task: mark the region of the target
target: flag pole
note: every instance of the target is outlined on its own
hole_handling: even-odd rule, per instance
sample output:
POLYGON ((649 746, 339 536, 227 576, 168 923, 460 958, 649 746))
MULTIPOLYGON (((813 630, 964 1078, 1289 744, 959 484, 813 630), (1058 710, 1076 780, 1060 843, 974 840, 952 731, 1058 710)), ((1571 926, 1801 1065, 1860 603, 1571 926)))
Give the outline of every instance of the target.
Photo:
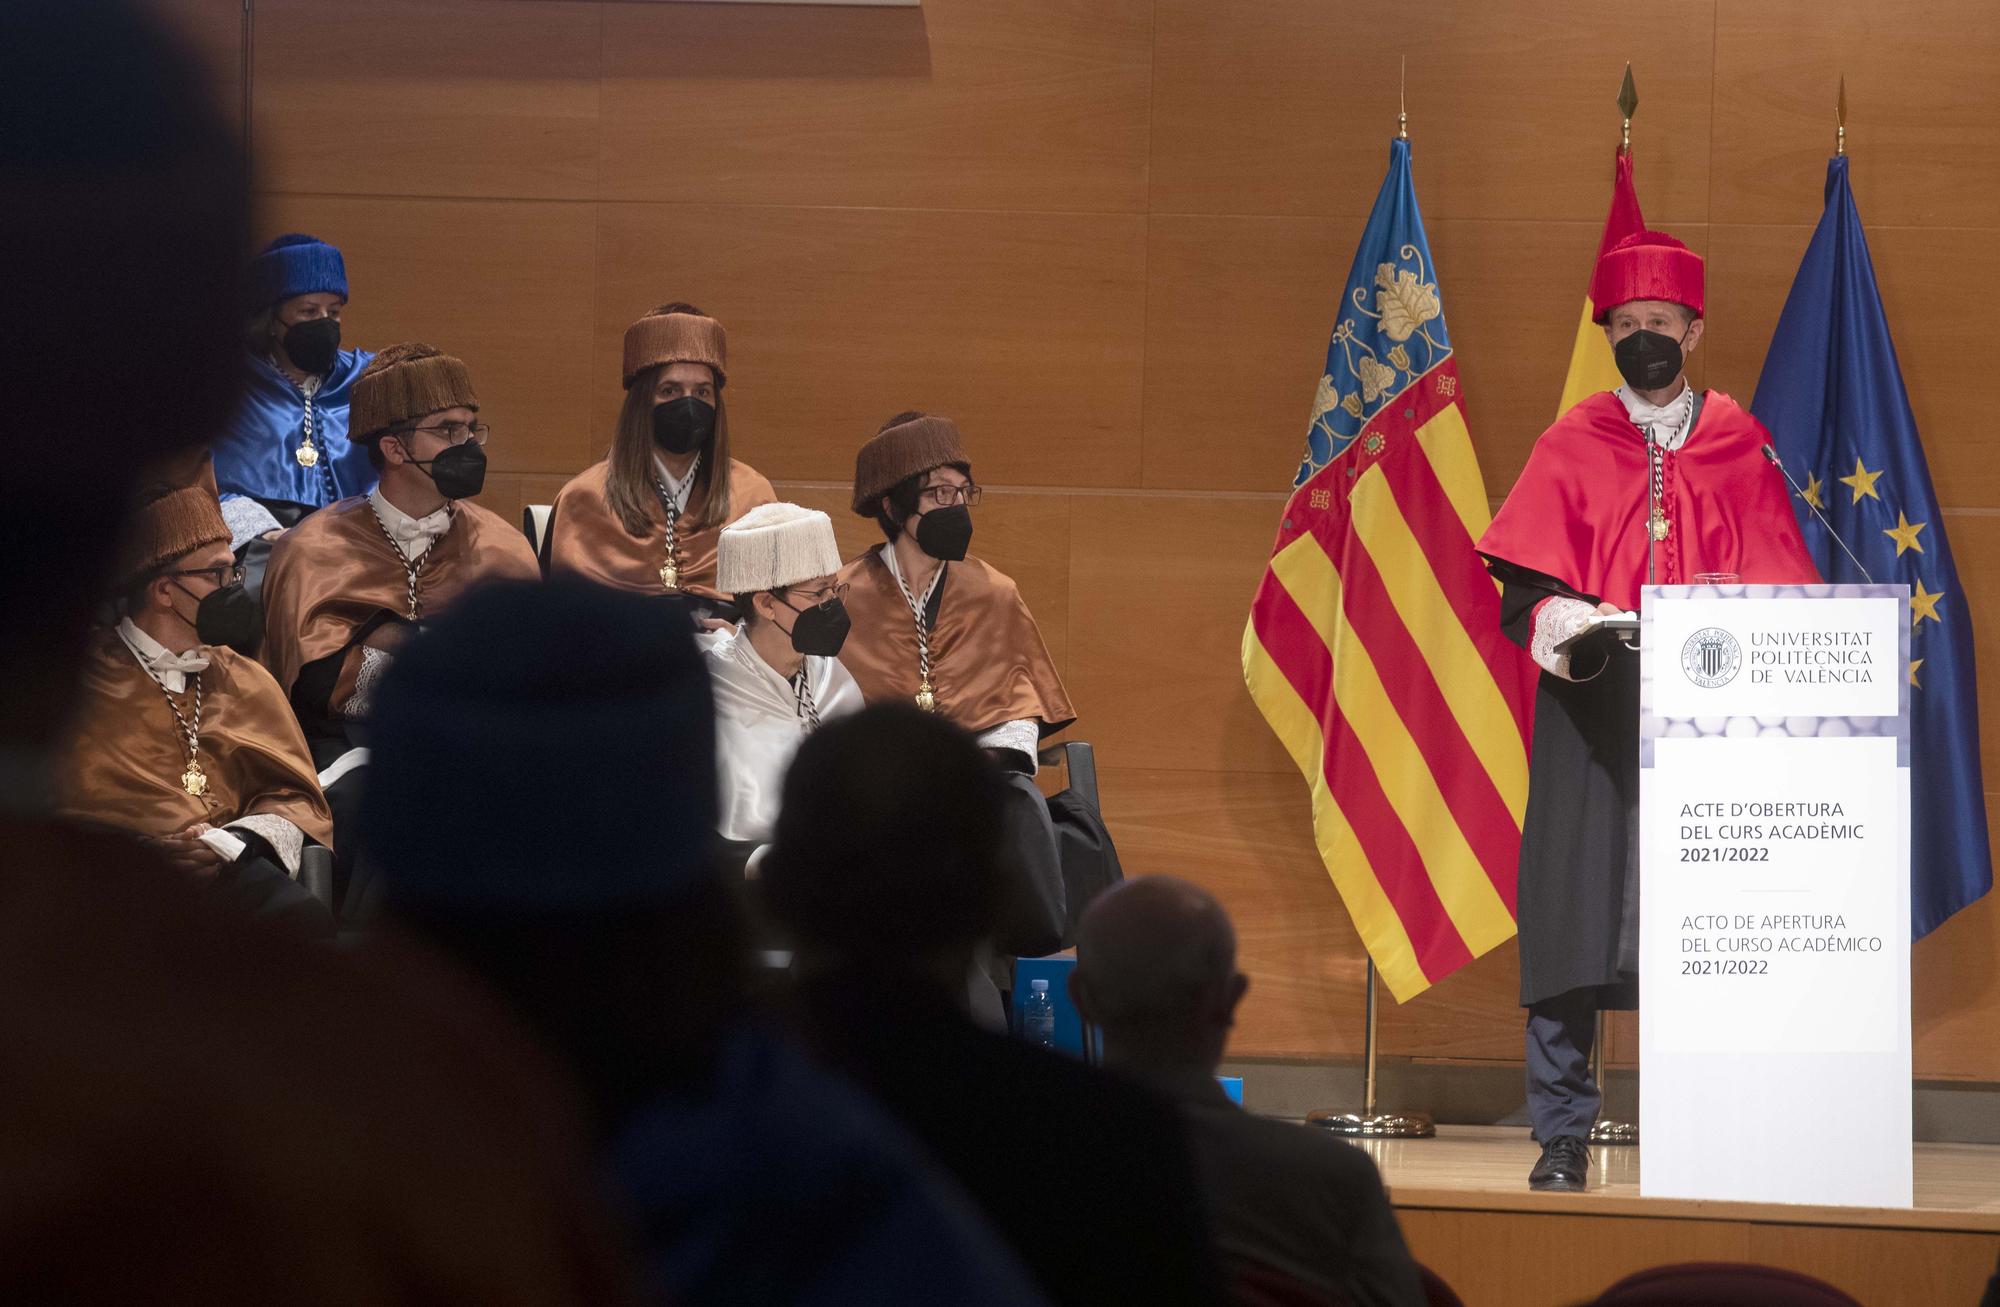
POLYGON ((1377 1064, 1376 1045, 1377 1025, 1376 970, 1371 956, 1366 962, 1363 1037, 1363 1104, 1360 1113, 1322 1110, 1307 1114, 1306 1124, 1343 1136, 1383 1138, 1427 1138, 1435 1136, 1437 1128, 1427 1113, 1380 1112, 1377 1106, 1377 1064))
MULTIPOLYGON (((1589 1138, 1590 1144, 1602 1146, 1625 1146, 1637 1144, 1639 1131, 1636 1123, 1601 1118, 1593 1125, 1589 1138)), ((1639 103, 1629 60, 1625 68, 1617 103, 1622 115, 1620 154, 1629 156, 1631 147, 1631 121, 1639 103)), ((1597 1085, 1601 1096, 1603 1089, 1603 1051, 1606 1041, 1608 1025, 1604 1012, 1600 1009, 1594 1017, 1595 1025, 1589 1064, 1592 1082, 1597 1085)))

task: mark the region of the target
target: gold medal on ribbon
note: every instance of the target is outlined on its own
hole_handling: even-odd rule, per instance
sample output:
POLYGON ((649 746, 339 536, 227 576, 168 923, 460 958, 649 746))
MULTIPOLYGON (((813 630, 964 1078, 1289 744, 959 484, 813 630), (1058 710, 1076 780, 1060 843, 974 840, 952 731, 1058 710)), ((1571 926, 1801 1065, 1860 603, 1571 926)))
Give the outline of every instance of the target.
POLYGON ((295 450, 295 458, 299 465, 306 468, 313 468, 319 460, 319 454, 315 445, 308 440, 301 443, 295 450))
POLYGON ((669 592, 675 592, 679 590, 678 580, 679 570, 676 560, 669 558, 660 569, 658 574, 664 589, 669 592))
POLYGON ((1650 531, 1653 541, 1664 541, 1669 533, 1670 525, 1663 511, 1655 509, 1651 515, 1650 524, 1650 531))
POLYGON ((914 700, 917 707, 925 713, 932 713, 936 711, 936 701, 933 688, 929 681, 925 680, 921 683, 914 700))
POLYGON ((190 760, 181 778, 181 782, 186 792, 192 797, 200 797, 205 794, 207 787, 207 779, 197 760, 190 760))

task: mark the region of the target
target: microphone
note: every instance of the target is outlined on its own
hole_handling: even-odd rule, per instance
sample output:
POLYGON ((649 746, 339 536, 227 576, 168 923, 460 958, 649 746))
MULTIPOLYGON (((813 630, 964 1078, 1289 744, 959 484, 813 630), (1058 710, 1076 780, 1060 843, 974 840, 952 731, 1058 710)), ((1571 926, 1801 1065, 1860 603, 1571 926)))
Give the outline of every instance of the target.
POLYGON ((1784 466, 1775 448, 1770 443, 1761 446, 1761 450, 1770 463, 1778 470, 1801 501, 1806 503, 1812 513, 1868 582, 1873 584, 1873 578, 1817 506, 1808 498, 1784 466))

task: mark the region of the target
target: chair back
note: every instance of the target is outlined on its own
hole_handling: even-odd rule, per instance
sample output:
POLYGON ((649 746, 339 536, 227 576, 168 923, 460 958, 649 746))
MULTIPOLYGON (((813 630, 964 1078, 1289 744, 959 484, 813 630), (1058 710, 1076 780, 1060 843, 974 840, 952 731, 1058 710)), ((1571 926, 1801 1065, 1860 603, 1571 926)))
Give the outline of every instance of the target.
POLYGON ((1861 1307, 1857 1300, 1831 1285, 1806 1274, 1782 1268, 1743 1263, 1693 1262, 1662 1266, 1638 1272, 1615 1283, 1597 1298, 1593 1307, 1861 1307))

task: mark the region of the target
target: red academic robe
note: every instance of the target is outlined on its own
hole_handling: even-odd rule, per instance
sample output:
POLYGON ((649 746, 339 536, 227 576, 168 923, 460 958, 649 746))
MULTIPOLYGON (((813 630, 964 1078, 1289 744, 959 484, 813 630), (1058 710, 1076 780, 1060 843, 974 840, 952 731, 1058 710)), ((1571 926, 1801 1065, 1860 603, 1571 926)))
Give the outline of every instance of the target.
MULTIPOLYGON (((1544 671, 1539 678, 1516 900, 1523 1005, 1581 989, 1593 990, 1600 1007, 1633 1007, 1637 960, 1636 816, 1638 773, 1638 666, 1632 653, 1612 650, 1593 678, 1574 682, 1544 671)), ((1562 594, 1636 608, 1648 566, 1649 466, 1645 439, 1614 393, 1603 392, 1578 403, 1541 436, 1518 482, 1477 547, 1503 582, 1503 630, 1518 644, 1529 646, 1536 606, 1562 594)), ((1805 549, 1782 476, 1760 452, 1770 438, 1764 427, 1726 395, 1711 390, 1700 396, 1695 422, 1681 450, 1662 453, 1661 504, 1669 529, 1652 551, 1659 584, 1686 584, 1702 572, 1736 573, 1746 583, 1812 583, 1820 579, 1805 549)))
MULTIPOLYGON (((1540 437, 1518 482, 1476 547, 1483 554, 1554 578, 1578 593, 1633 609, 1647 577, 1648 459, 1645 439, 1613 392, 1601 392, 1578 403, 1540 437)), ((1766 428, 1724 393, 1706 391, 1694 428, 1680 450, 1663 452, 1661 502, 1669 532, 1654 548, 1657 584, 1686 584, 1700 572, 1736 573, 1745 583, 1802 583, 1821 579, 1804 545, 1782 476, 1760 451, 1771 441, 1766 428)))

